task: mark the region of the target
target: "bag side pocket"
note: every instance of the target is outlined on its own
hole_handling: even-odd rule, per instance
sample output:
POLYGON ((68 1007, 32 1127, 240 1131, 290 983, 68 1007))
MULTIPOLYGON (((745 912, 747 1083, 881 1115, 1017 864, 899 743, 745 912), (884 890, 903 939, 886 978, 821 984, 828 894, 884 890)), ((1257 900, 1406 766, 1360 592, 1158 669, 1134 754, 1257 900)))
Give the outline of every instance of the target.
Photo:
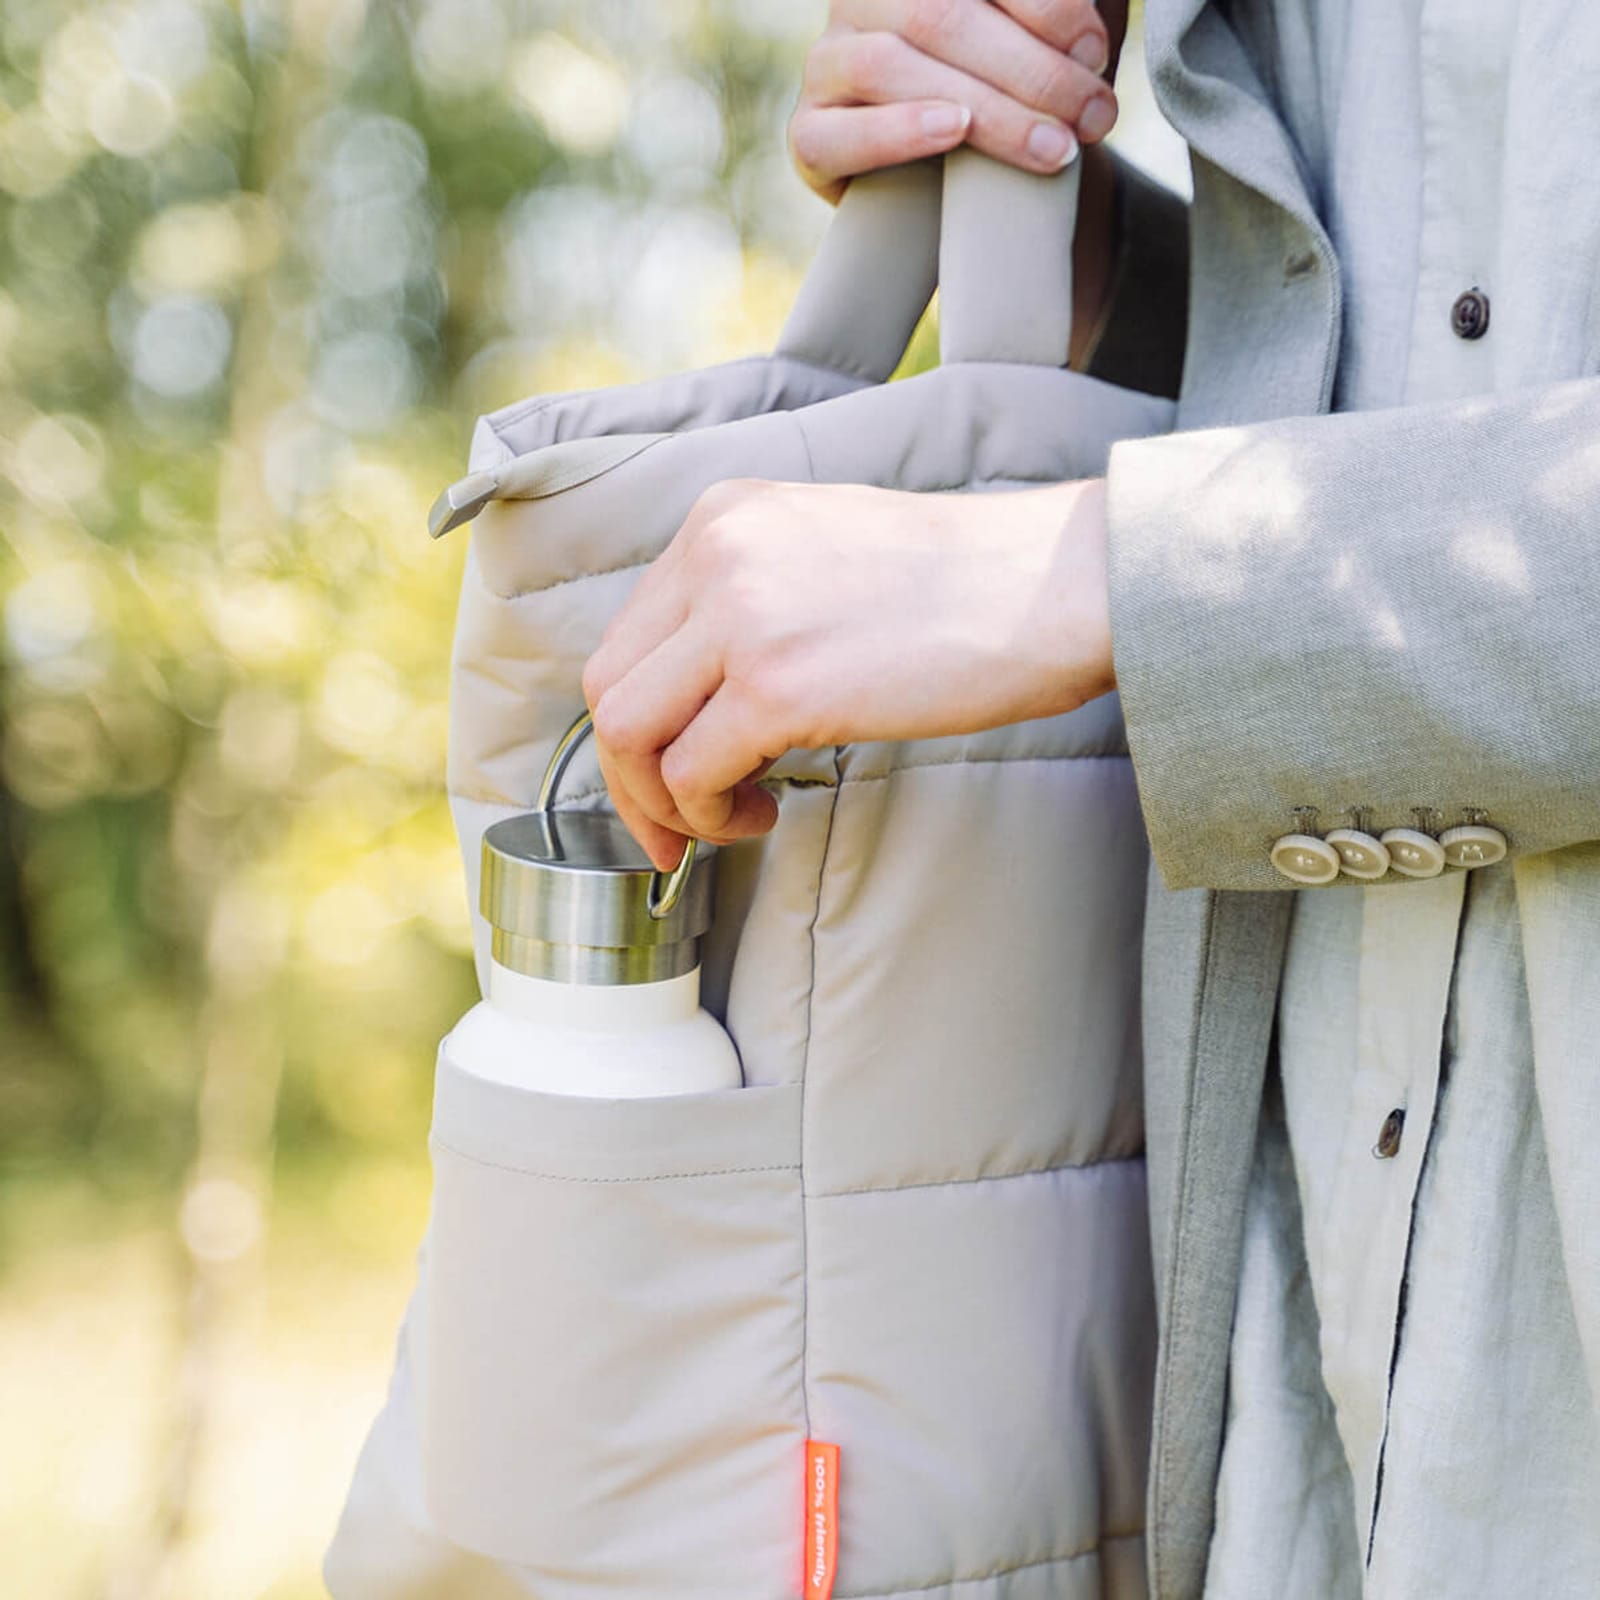
POLYGON ((788 1084, 646 1100, 594 1100, 533 1093, 483 1081, 458 1067, 441 1051, 434 1124, 435 1198, 430 1230, 422 1404, 422 1452, 430 1513, 455 1542, 526 1569, 548 1600, 619 1594, 646 1600, 683 1596, 750 1600, 787 1593, 794 1561, 795 1495, 805 1416, 801 1391, 803 1243, 799 1163, 800 1088, 788 1084))

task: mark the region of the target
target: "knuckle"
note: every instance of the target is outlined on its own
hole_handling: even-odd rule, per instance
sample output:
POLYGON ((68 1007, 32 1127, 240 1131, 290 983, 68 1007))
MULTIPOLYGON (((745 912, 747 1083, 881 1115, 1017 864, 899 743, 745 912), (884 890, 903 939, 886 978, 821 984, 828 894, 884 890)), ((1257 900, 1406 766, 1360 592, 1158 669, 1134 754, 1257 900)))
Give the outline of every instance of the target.
POLYGON ((1065 58, 1048 49, 1038 52, 1039 59, 1032 61, 1021 77, 1020 85, 1025 101, 1042 110, 1072 113, 1082 95, 1073 70, 1065 58))
POLYGON ((1041 37, 1062 50, 1068 50, 1080 40, 1090 35, 1106 36, 1106 29, 1096 7, 1085 0, 1027 0, 1026 4, 1012 7, 1017 18, 1041 37))
POLYGON ((814 99, 821 98, 838 77, 841 59, 846 52, 851 35, 831 29, 818 37, 807 52, 803 64, 801 86, 801 106, 814 99))
POLYGON ((669 746, 661 757, 661 777, 679 810, 687 816, 686 802, 691 807, 696 797, 695 774, 692 762, 677 746, 669 746))
POLYGON ((745 480, 727 480, 707 490, 696 504, 692 525, 691 553, 697 561, 709 559, 713 564, 724 567, 737 562, 748 542, 750 518, 747 509, 759 487, 745 480))
POLYGON ((1038 159, 1030 148, 1029 139, 1039 119, 1038 114, 1025 112, 1019 115, 1008 115, 1002 123, 997 123, 991 152, 1010 164, 1026 167, 1037 167, 1038 159))
POLYGON ((788 142, 791 156, 801 168, 816 171, 822 167, 826 154, 825 145, 817 119, 809 107, 802 105, 791 118, 788 128, 788 142))
POLYGON ((749 663, 741 675, 741 690, 762 724, 777 727, 786 727, 796 702, 795 685, 779 655, 774 652, 761 653, 749 663))
POLYGON ((722 479, 711 484, 701 491, 694 503, 690 521, 706 532, 714 529, 725 516, 732 511, 746 498, 748 491, 744 479, 722 479))
POLYGON ((1015 102, 997 94, 984 97, 975 110, 971 139, 983 153, 1011 163, 1027 158, 1027 138, 1037 118, 1015 102))
POLYGON ((901 59, 902 43, 893 33, 879 31, 855 35, 841 54, 840 73, 845 89, 857 98, 864 99, 881 94, 890 87, 901 59))
POLYGON ((958 29, 962 0, 906 0, 903 15, 902 30, 906 38, 917 45, 936 46, 948 43, 958 29))
POLYGON ((723 613, 723 633, 733 641, 742 642, 753 650, 767 645, 774 635, 776 623, 781 616, 781 597, 774 596, 772 582, 760 569, 760 563, 742 561, 742 546, 734 546, 725 562, 718 597, 723 613))
POLYGON ((595 736, 610 750, 622 754, 633 754, 638 741, 638 727, 617 694, 604 694, 594 707, 593 718, 595 736))
POLYGON ((716 832, 727 822, 729 808, 708 786, 702 774, 690 758, 673 748, 662 757, 662 779, 672 797, 680 816, 691 825, 699 835, 716 832))
POLYGON ((1088 0, 1039 0, 1039 9, 1046 21, 1057 26, 1064 32, 1068 30, 1078 33, 1091 30, 1105 32, 1097 7, 1088 0))
MULTIPOLYGON (((610 674, 602 655, 597 654, 590 657, 583 668, 581 685, 586 704, 596 709, 610 685, 610 674)), ((596 724, 598 732, 598 715, 596 711, 596 724)))

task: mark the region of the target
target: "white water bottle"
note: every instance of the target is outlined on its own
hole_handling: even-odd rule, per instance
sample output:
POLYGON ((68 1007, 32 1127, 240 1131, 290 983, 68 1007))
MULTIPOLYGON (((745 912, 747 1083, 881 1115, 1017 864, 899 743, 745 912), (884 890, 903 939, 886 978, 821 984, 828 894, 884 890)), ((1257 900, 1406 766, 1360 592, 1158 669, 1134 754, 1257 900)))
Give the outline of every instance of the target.
POLYGON ((669 876, 657 872, 616 815, 606 812, 555 811, 548 806, 566 762, 589 726, 581 717, 559 744, 541 793, 541 809, 493 824, 483 836, 479 907, 493 930, 486 998, 464 1016, 444 1044, 455 1065, 483 1079, 545 1093, 615 1099, 684 1094, 739 1086, 743 1080, 735 1047, 716 1019, 700 1006, 699 940, 710 924, 715 855, 690 841, 683 864, 669 876))

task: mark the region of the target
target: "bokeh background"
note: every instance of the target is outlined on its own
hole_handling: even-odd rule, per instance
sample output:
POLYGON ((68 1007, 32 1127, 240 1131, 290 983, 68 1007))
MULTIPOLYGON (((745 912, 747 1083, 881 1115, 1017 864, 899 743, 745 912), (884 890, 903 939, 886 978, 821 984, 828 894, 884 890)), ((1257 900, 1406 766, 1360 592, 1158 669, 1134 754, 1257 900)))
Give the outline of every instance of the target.
MULTIPOLYGON (((459 470, 474 414, 532 392, 623 381, 769 346, 827 212, 788 171, 783 136, 805 47, 826 20, 819 0, 0 0, 0 1592, 30 1600, 295 1600, 324 1594, 316 1570, 365 1426, 377 1407, 429 1197, 425 1137, 434 1041, 475 998, 464 898, 442 793, 448 647, 463 536, 434 547, 422 532, 426 505, 459 470)), ((1182 151, 1151 111, 1136 42, 1124 69, 1123 148, 1181 188, 1182 151)))

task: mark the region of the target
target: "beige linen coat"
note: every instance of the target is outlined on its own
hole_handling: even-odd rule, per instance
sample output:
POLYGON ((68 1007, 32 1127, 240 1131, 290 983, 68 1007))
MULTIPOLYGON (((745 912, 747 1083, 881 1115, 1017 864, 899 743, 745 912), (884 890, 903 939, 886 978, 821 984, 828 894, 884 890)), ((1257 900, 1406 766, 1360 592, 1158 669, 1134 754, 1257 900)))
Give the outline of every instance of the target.
POLYGON ((1299 139, 1317 138, 1317 82, 1263 84, 1221 6, 1197 0, 1147 0, 1147 52, 1157 98, 1194 153, 1193 288, 1178 437, 1118 446, 1110 468, 1113 634, 1128 733, 1156 864, 1147 923, 1144 1009, 1150 1185, 1160 1331, 1148 1531, 1152 1589, 1158 1600, 1185 1600, 1202 1592, 1210 1537, 1243 1212, 1291 901, 1267 856, 1300 805, 1334 815, 1363 804, 1377 828, 1408 824, 1414 806, 1487 809, 1512 842, 1539 1090, 1566 1266, 1594 1393, 1600 1393, 1600 1086, 1600 420, 1600 185, 1571 185, 1598 63, 1575 60, 1571 33, 1519 32, 1508 116, 1518 221, 1572 267, 1537 293, 1496 297, 1499 395, 1457 403, 1327 417, 1342 329, 1339 268, 1279 106, 1294 106, 1299 139), (1471 526, 1500 528, 1516 543, 1526 584, 1499 586, 1450 553, 1456 534, 1471 526), (1388 621, 1373 627, 1375 595, 1388 621))

